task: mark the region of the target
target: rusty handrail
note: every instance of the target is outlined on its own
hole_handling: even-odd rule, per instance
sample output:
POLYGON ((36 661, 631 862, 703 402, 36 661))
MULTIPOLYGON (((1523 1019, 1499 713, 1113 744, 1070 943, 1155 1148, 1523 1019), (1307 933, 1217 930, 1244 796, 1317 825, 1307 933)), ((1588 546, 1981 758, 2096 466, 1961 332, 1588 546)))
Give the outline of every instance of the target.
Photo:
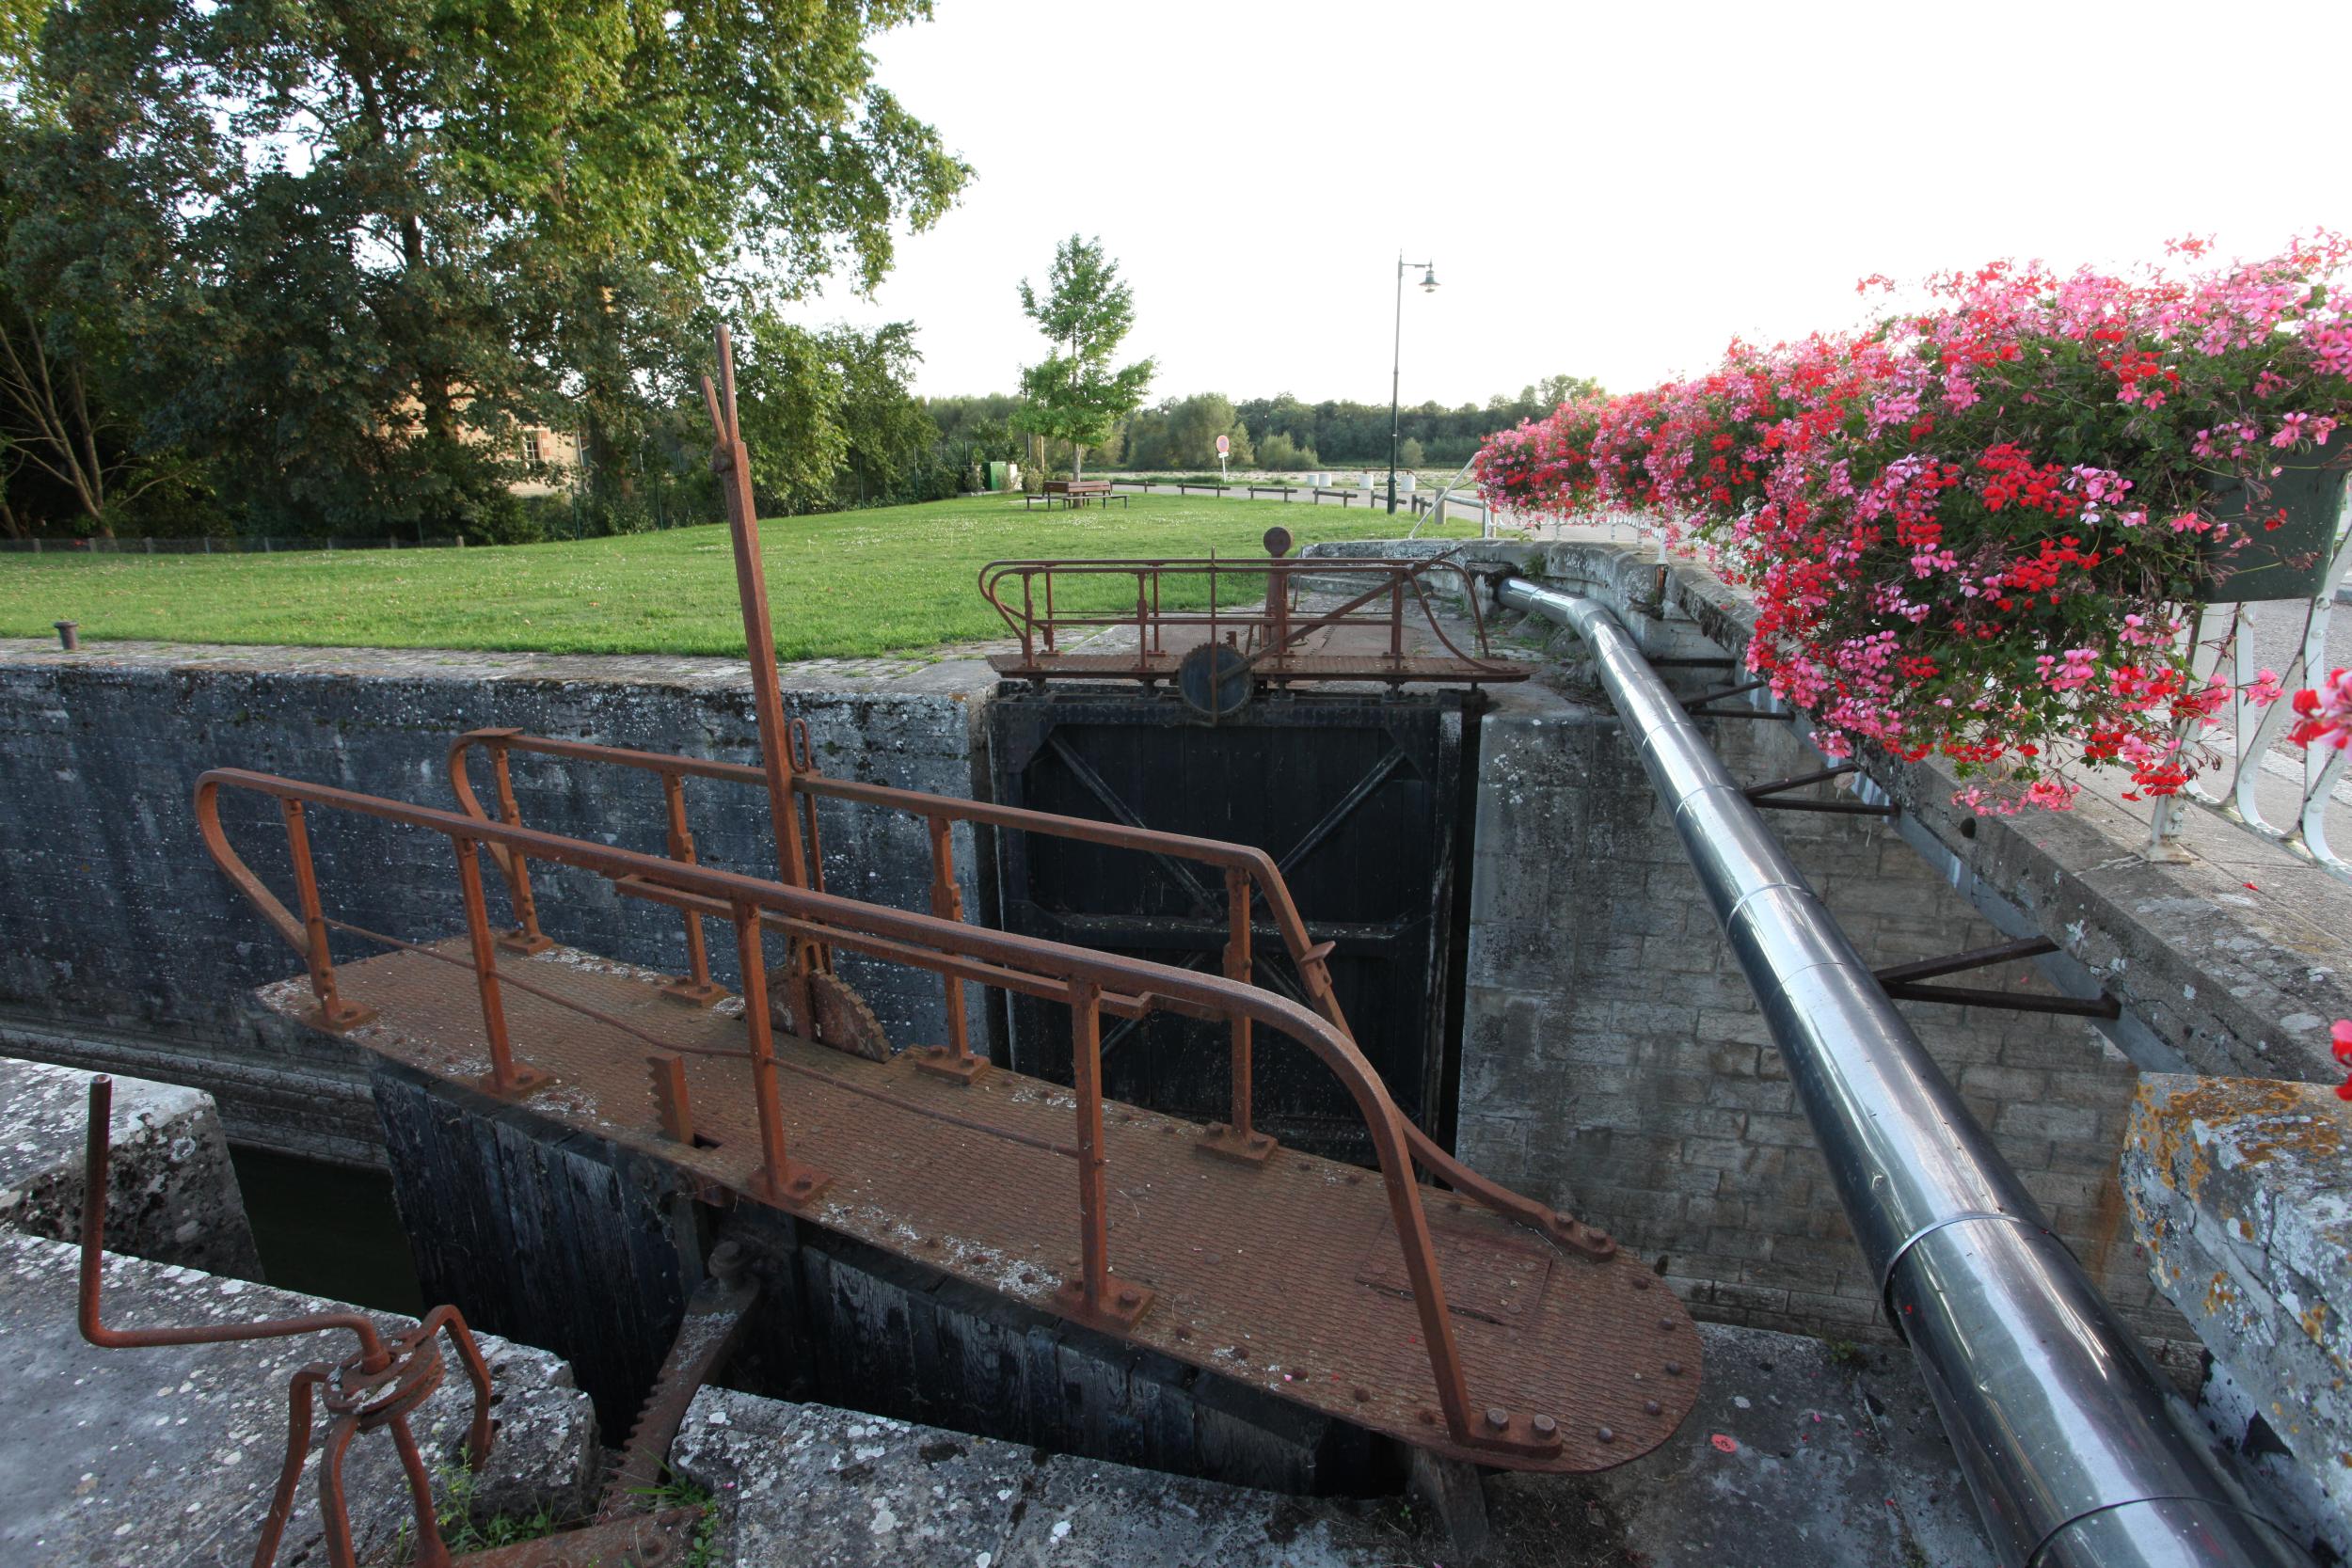
MULTIPOLYGON (((925 816, 933 822, 964 821, 1191 861, 1223 870, 1229 881, 1229 919, 1238 927, 1232 878, 1246 877, 1263 897, 1317 1014, 1352 1042, 1354 1037, 1328 975, 1328 944, 1316 944, 1273 856, 1253 846, 821 776, 805 765, 796 770, 792 787, 801 794, 868 804, 925 816)), ((673 858, 694 864, 691 845, 678 817, 675 780, 691 777, 765 788, 765 771, 755 766, 559 739, 494 728, 467 732, 451 742, 446 762, 453 791, 467 816, 489 821, 470 781, 466 756, 477 745, 492 752, 502 821, 520 822, 503 759, 508 750, 619 767, 660 774, 672 810, 673 858)), ((1400 1118, 1415 1162, 1462 1195, 1502 1216, 1599 1259, 1615 1252, 1611 1235, 1503 1187, 1465 1165, 1408 1118, 1400 1118)), ((528 877, 501 845, 485 845, 516 893, 515 906, 524 928, 504 944, 526 953, 548 944, 536 928, 528 877)), ((1232 1135, 1235 1148, 1253 1148, 1247 1033, 1238 1037, 1231 1067, 1232 1135)), ((1226 977, 1248 983, 1246 941, 1237 927, 1228 941, 1226 977)), ((705 967, 697 961, 683 990, 714 994, 705 967)), ((699 942, 698 911, 689 910, 690 943, 699 942)), ((1106 1010, 1123 1013, 1123 999, 1105 994, 1106 1010)), ((810 857, 821 891, 821 860, 810 857)), ((999 979, 966 974, 984 983, 1002 985, 999 979)))
MULTIPOLYGON (((1264 900, 1292 958, 1319 963, 1311 936, 1272 855, 1256 847, 1157 830, 1094 821, 1018 807, 828 777, 804 770, 796 773, 794 789, 807 795, 882 807, 922 816, 985 825, 1181 859, 1248 875, 1264 900)), ((447 766, 453 791, 466 814, 487 821, 466 769, 466 753, 473 748, 501 749, 764 788, 767 775, 761 767, 554 738, 496 728, 469 731, 452 740, 447 766)), ((1345 1025, 1317 996, 1317 1007, 1330 1022, 1345 1025)))
MULTIPOLYGON (((1068 989, 1079 1053, 1093 1036, 1100 997, 1107 990, 1188 1005, 1276 1029, 1307 1048, 1341 1081, 1365 1120, 1390 1206, 1446 1427, 1456 1443, 1496 1449, 1548 1449, 1558 1439, 1484 1432, 1473 1422, 1464 1370, 1413 1166, 1407 1126, 1375 1071, 1344 1032, 1297 1004, 1232 979, 903 911, 490 820, 242 769, 216 768, 198 780, 194 804, 200 833, 215 863, 309 964, 324 1007, 334 993, 314 884, 302 889, 305 917, 296 919, 235 852, 219 819, 218 795, 225 786, 303 807, 327 808, 440 833, 455 847, 461 867, 472 864, 477 847, 492 847, 727 906, 737 927, 743 970, 743 1001, 762 1144, 762 1197, 785 1206, 805 1202, 822 1188, 823 1176, 791 1161, 785 1150, 759 931, 766 916, 901 944, 900 962, 945 972, 965 958, 1061 981, 1068 989)), ((487 1092, 528 1092, 531 1069, 509 1059, 497 1004, 497 967, 478 902, 469 896, 469 920, 493 1062, 487 1092)), ((1130 1321, 1140 1291, 1120 1290, 1125 1315, 1109 1305, 1109 1291, 1123 1284, 1108 1272, 1104 1213, 1083 1190, 1086 1316, 1130 1321)), ((1099 1189, 1101 1098, 1098 1072, 1082 1062, 1079 1098, 1082 1180, 1099 1189)))
POLYGON ((465 1449, 469 1469, 480 1469, 495 1441, 490 1372, 461 1313, 450 1306, 436 1307, 412 1328, 388 1338, 373 1319, 356 1311, 324 1311, 260 1321, 131 1328, 105 1324, 102 1307, 104 1221, 108 1205, 112 1079, 102 1073, 91 1080, 87 1099, 84 1189, 79 1228, 78 1327, 88 1343, 106 1349, 201 1345, 350 1331, 358 1344, 356 1354, 338 1364, 312 1362, 295 1370, 289 1384, 290 1411, 285 1458, 255 1547, 254 1568, 272 1568, 311 1445, 313 1390, 319 1390, 330 1418, 320 1474, 321 1517, 329 1568, 353 1568, 355 1554, 342 1479, 343 1455, 352 1438, 366 1430, 389 1429, 406 1479, 417 1532, 415 1568, 450 1568, 451 1558, 438 1531, 430 1475, 406 1417, 439 1386, 444 1373, 437 1348, 440 1335, 449 1335, 474 1395, 465 1449))
POLYGON ((1430 632, 1451 655, 1498 676, 1518 673, 1515 664, 1492 657, 1473 573, 1466 562, 1442 558, 1274 558, 1263 559, 1168 558, 1110 558, 1001 560, 984 564, 977 574, 978 592, 1022 645, 1024 660, 1034 660, 1038 644, 1054 653, 1058 633, 1066 628, 1136 626, 1141 650, 1160 651, 1165 627, 1263 630, 1266 645, 1253 653, 1251 662, 1278 661, 1311 632, 1336 626, 1386 627, 1390 634, 1390 657, 1402 657, 1403 595, 1409 587, 1430 632), (1056 577, 1133 577, 1136 584, 1136 610, 1116 613, 1057 610, 1053 600, 1056 577), (1290 581, 1301 576, 1379 578, 1380 581, 1337 609, 1293 624, 1289 617, 1290 581), (1441 626, 1422 584, 1423 575, 1442 568, 1460 577, 1480 651, 1474 655, 1460 648, 1441 626), (1216 585, 1220 577, 1268 577, 1265 610, 1256 615, 1218 610, 1216 585), (1210 584, 1210 607, 1204 613, 1161 610, 1161 582, 1168 577, 1206 577, 1210 584), (1021 584, 1019 608, 1005 601, 1004 589, 1009 578, 1021 584), (1383 611, 1359 614, 1359 610, 1386 594, 1391 602, 1383 611), (1036 604, 1042 586, 1043 609, 1036 604))
MULTIPOLYGON (((792 798, 807 807, 793 817, 815 839, 817 799, 839 800, 919 816, 927 821, 934 867, 930 913, 954 920, 962 915, 946 830, 954 822, 981 824, 1188 861, 1216 868, 1225 875, 1231 927, 1224 966, 1228 977, 1249 978, 1248 911, 1263 897, 1310 1002, 1324 1019, 1352 1038, 1327 970, 1328 944, 1315 944, 1272 856, 1254 847, 823 776, 816 771, 803 741, 803 756, 791 780, 792 798)), ((651 771, 660 776, 671 815, 671 858, 692 863, 692 844, 685 829, 677 781, 693 777, 765 788, 766 771, 760 768, 487 729, 469 732, 453 740, 446 761, 453 792, 468 816, 489 820, 471 784, 467 756, 476 745, 490 752, 501 821, 520 823, 505 759, 511 751, 651 771)), ((1253 1128, 1250 1093, 1251 1055, 1248 1021, 1236 1021, 1229 1067, 1231 1148, 1258 1156, 1273 1146, 1253 1128)), ((519 860, 492 846, 492 854, 510 885, 520 927, 510 944, 527 951, 541 942, 527 871, 519 860)), ((969 1078, 978 1060, 969 1052, 961 985, 951 978, 945 983, 950 1035, 938 1069, 969 1078)), ((691 973, 680 987, 696 997, 714 994, 699 949, 699 912, 688 910, 691 973)), ((807 862, 821 892, 822 861, 813 845, 807 862)))

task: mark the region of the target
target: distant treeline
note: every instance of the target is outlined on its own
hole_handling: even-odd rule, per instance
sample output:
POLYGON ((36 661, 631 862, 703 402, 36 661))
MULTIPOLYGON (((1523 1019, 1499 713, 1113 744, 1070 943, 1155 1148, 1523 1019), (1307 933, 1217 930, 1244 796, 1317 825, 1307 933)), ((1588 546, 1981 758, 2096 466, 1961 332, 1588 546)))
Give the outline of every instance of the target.
MULTIPOLYGON (((1230 437, 1232 465, 1279 471, 1386 466, 1391 428, 1389 405, 1337 400, 1308 404, 1288 393, 1236 404, 1222 394, 1204 393, 1158 403, 1121 420, 1109 440, 1089 453, 1089 467, 1139 470, 1200 470, 1216 466, 1216 437, 1230 437)), ((1589 379, 1561 375, 1530 384, 1514 396, 1497 393, 1483 404, 1467 403, 1452 408, 1431 402, 1399 409, 1400 462, 1406 466, 1455 466, 1467 461, 1490 433, 1549 415, 1567 398, 1600 388, 1589 379)), ((925 398, 922 406, 939 432, 939 460, 951 465, 1009 459, 1038 466, 1041 452, 1009 424, 1021 400, 1013 394, 925 398)), ((1067 446, 1041 454, 1048 469, 1064 470, 1071 464, 1067 446)))

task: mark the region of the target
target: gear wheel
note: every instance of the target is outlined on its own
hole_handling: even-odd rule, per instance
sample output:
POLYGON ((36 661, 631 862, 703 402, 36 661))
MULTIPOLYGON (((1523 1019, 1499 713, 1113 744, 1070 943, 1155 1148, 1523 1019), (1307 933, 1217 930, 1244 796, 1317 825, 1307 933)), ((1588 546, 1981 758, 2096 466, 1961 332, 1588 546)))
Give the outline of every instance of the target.
POLYGON ((771 971, 769 977, 770 995, 784 998, 785 1029, 850 1055, 879 1062, 889 1058, 891 1051, 884 1030, 868 1004, 854 989, 831 973, 817 971, 795 976, 787 966, 771 971), (813 1021, 803 1019, 803 997, 808 998, 807 1011, 813 1014, 813 1021))

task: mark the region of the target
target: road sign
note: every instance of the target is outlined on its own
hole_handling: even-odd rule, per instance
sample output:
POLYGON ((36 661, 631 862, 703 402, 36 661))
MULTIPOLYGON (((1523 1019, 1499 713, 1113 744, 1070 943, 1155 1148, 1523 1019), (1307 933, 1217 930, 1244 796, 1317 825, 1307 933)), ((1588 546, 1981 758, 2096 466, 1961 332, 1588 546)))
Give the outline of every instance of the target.
POLYGON ((1225 456, 1230 452, 1232 443, 1229 436, 1221 435, 1216 437, 1216 447, 1220 458, 1225 456))

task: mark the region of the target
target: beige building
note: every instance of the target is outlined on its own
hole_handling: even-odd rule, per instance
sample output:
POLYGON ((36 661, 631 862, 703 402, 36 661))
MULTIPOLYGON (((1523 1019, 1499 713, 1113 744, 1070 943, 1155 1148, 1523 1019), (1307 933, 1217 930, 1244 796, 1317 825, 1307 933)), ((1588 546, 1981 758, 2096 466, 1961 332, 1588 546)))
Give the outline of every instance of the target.
POLYGON ((515 481, 509 487, 514 494, 524 496, 548 495, 567 487, 580 464, 579 439, 570 433, 532 425, 522 429, 517 438, 517 455, 535 470, 532 476, 515 481))

